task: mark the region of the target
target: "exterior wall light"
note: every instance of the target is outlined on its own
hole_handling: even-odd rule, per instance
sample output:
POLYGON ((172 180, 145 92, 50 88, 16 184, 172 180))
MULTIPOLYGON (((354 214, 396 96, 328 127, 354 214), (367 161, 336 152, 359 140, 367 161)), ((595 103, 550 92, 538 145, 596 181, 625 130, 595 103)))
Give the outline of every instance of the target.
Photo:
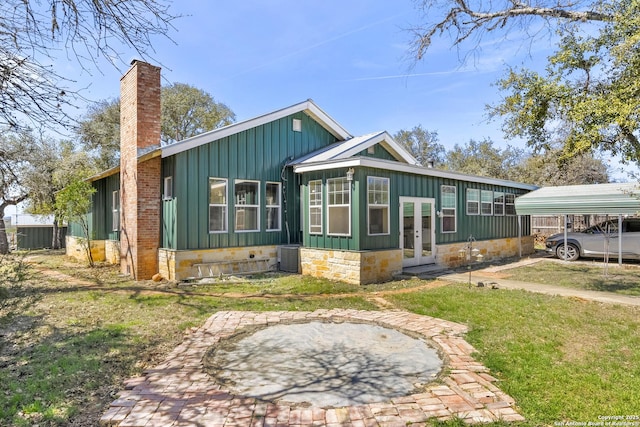
POLYGON ((353 181, 354 173, 355 172, 353 168, 349 168, 347 171, 346 175, 346 179, 349 181, 353 181))

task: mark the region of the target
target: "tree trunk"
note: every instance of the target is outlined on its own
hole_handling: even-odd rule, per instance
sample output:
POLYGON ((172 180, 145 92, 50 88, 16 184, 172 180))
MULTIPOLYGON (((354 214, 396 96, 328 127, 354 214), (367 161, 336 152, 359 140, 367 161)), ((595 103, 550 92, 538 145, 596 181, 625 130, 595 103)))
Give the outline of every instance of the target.
POLYGON ((54 218, 53 224, 52 243, 51 247, 54 251, 61 248, 61 237, 60 235, 61 233, 57 218, 54 218))
POLYGON ((0 207, 0 255, 7 255, 10 251, 4 219, 4 214, 5 206, 3 203, 0 207))

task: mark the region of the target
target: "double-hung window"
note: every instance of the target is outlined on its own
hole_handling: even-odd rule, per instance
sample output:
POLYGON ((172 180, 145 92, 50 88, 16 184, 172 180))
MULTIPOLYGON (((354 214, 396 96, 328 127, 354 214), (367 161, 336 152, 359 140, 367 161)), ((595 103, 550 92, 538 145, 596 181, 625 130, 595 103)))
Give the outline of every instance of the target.
POLYGON ((281 183, 266 182, 266 192, 265 196, 266 200, 266 222, 267 220, 266 229, 268 231, 281 231, 281 183))
POLYGON ((330 235, 351 235, 351 221, 350 182, 345 178, 327 179, 328 217, 328 228, 327 233, 330 235))
POLYGON ((516 215, 515 204, 515 195, 513 194, 506 194, 505 197, 505 211, 506 215, 516 215))
POLYGON ((226 179, 218 178, 209 178, 209 233, 223 233, 228 231, 228 215, 227 198, 228 192, 226 179))
POLYGON ((389 234, 389 224, 390 220, 389 207, 389 178, 367 177, 367 184, 368 206, 368 231, 369 235, 389 234))
POLYGON ((260 181, 236 180, 234 184, 235 231, 260 231, 259 217, 260 195, 259 189, 260 185, 260 181))
POLYGON ((323 205, 322 207, 323 197, 322 180, 313 180, 309 182, 309 234, 322 234, 323 230, 323 205))
POLYGON ((481 190, 481 215, 493 215, 493 192, 489 190, 481 190))
POLYGON ((494 215, 499 216, 503 216, 505 213, 505 196, 503 192, 494 192, 494 215))
POLYGON ((467 197, 466 204, 466 215, 479 215, 480 211, 480 190, 476 189, 467 189, 466 192, 467 197))
POLYGON ((456 186, 442 185, 441 188, 441 213, 440 217, 441 221, 441 233, 451 233, 456 232, 456 186))

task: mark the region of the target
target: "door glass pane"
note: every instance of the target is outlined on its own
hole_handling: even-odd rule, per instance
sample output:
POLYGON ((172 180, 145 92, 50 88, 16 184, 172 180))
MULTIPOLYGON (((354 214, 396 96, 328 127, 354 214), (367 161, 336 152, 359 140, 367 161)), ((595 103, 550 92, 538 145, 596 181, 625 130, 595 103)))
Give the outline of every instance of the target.
POLYGON ((405 259, 410 258, 414 258, 414 202, 403 202, 403 256, 405 259))
POLYGON ((422 257, 430 256, 432 253, 432 243, 431 239, 432 235, 431 228, 431 203, 421 203, 422 221, 422 257))

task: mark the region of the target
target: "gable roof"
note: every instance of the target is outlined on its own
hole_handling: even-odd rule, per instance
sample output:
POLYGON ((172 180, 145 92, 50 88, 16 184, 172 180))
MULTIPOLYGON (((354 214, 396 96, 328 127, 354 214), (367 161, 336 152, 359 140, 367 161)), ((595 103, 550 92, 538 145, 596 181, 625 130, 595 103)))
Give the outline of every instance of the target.
POLYGON ((414 165, 418 163, 416 159, 405 149, 392 138, 386 131, 383 131, 352 138, 345 141, 341 141, 322 148, 290 162, 289 165, 307 164, 332 160, 346 159, 354 156, 364 150, 377 144, 381 144, 397 161, 414 165))
POLYGON ((266 114, 247 120, 212 130, 190 138, 168 145, 161 147, 162 157, 167 157, 238 133, 288 116, 299 112, 303 112, 312 118, 335 137, 342 140, 352 138, 351 134, 315 104, 313 100, 309 99, 303 102, 266 114))
POLYGON ((515 201, 515 207, 518 215, 553 215, 576 214, 637 214, 640 210, 640 185, 636 183, 608 183, 606 184, 576 185, 544 187, 520 197, 515 201))

